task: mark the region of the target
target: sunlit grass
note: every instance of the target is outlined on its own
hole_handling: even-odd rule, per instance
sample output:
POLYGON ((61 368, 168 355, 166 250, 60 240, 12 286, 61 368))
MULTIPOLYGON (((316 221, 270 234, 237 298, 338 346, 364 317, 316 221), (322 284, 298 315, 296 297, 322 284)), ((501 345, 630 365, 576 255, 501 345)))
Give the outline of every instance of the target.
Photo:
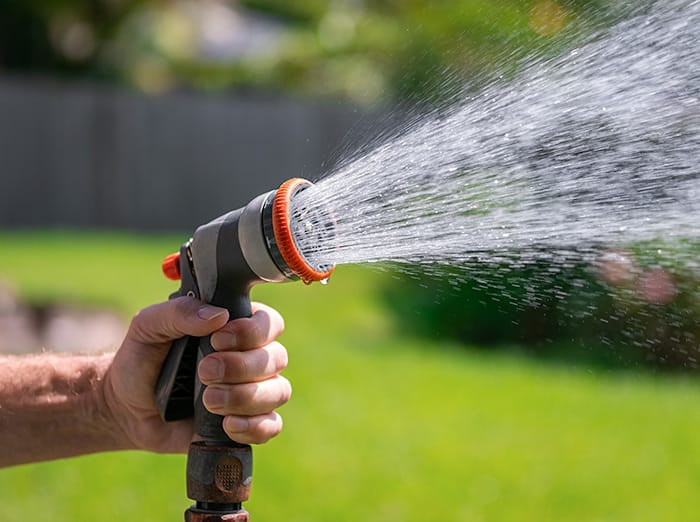
MULTIPOLYGON (((256 449, 253 497, 247 506, 255 521, 334 521, 349 520, 398 521, 621 521, 696 520, 700 509, 696 494, 700 481, 700 389, 693 381, 627 373, 600 373, 581 367, 542 365, 515 355, 475 351, 440 340, 438 331, 433 342, 420 341, 403 335, 401 323, 385 310, 379 291, 386 275, 379 271, 341 267, 328 286, 268 285, 255 289, 255 297, 278 307, 288 324, 282 339, 291 354, 287 374, 295 388, 293 400, 282 410, 286 428, 280 438, 256 449)), ((99 520, 179 521, 186 506, 183 457, 127 453, 92 456, 0 471, 0 521, 22 521, 50 517, 52 521, 99 520)), ((175 288, 159 274, 160 258, 176 249, 182 238, 132 237, 121 235, 29 234, 0 234, 0 277, 12 280, 19 290, 31 298, 69 299, 116 307, 128 317, 140 307, 163 298, 175 288)))

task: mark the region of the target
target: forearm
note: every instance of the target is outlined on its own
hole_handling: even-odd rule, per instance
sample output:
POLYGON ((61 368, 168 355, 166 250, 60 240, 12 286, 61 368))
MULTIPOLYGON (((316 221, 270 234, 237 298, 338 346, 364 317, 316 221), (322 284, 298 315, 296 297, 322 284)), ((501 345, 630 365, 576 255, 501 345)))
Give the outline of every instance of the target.
POLYGON ((113 356, 75 356, 52 354, 43 354, 34 356, 12 357, 0 357, 0 467, 60 458, 95 452, 122 449, 127 446, 123 435, 115 424, 105 403, 102 382, 113 356))

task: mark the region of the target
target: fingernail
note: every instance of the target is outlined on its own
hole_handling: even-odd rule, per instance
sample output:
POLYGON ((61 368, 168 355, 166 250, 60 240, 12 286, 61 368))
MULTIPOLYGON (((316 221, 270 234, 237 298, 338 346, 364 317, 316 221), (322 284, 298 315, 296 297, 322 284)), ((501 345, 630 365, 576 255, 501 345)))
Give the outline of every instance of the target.
POLYGON ((206 357, 201 362, 199 366, 199 375, 202 380, 212 381, 213 380, 219 380, 223 378, 224 370, 223 362, 216 357, 206 357))
POLYGON ((207 408, 211 408, 220 407, 224 405, 226 401, 226 393, 223 389, 210 387, 207 387, 203 395, 203 401, 207 408))
POLYGON ((227 312, 224 309, 206 305, 208 306, 203 306, 198 310, 197 314, 201 319, 206 320, 210 320, 223 315, 227 312))
POLYGON ((242 433, 248 431, 249 427, 249 423, 248 419, 244 417, 229 416, 224 419, 224 428, 226 432, 233 433, 242 433))

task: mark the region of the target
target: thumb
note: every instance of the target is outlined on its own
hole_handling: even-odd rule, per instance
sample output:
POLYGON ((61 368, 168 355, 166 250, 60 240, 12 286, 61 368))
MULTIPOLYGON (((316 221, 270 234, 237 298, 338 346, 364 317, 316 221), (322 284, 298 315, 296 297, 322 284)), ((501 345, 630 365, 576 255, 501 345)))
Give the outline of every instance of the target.
POLYGON ((190 297, 179 297, 169 301, 150 306, 137 313, 131 323, 128 334, 134 341, 146 344, 165 343, 186 336, 206 336, 223 327, 227 322, 229 313, 226 309, 213 306, 190 297))

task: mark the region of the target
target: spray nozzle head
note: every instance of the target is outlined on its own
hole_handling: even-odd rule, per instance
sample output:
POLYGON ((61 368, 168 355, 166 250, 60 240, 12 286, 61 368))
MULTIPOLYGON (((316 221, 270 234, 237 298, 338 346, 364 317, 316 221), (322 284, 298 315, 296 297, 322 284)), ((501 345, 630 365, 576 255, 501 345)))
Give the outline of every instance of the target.
POLYGON ((335 265, 317 261, 315 254, 318 250, 329 251, 329 244, 335 243, 335 221, 331 212, 321 204, 299 204, 298 196, 313 185, 310 181, 300 178, 293 178, 280 185, 271 202, 271 217, 275 246, 284 264, 298 277, 306 283, 327 280, 333 272, 335 265))

